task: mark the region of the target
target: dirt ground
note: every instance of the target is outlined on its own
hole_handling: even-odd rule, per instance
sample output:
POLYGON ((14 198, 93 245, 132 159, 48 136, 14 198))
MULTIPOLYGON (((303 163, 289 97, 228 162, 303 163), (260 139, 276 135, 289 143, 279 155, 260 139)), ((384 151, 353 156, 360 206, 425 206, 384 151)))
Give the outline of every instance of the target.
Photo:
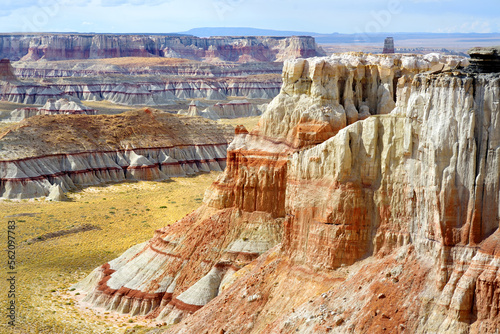
POLYGON ((52 202, 41 199, 15 201, 0 200, 0 214, 3 220, 0 238, 6 242, 8 221, 15 221, 16 259, 16 328, 8 327, 6 323, 7 292, 8 288, 5 278, 0 281, 0 302, 1 312, 0 333, 122 333, 126 331, 140 333, 146 331, 145 322, 138 323, 138 319, 94 310, 77 308, 71 295, 70 287, 86 276, 95 268, 117 257, 130 247, 151 238, 155 229, 171 224, 200 206, 205 190, 221 172, 213 172, 185 178, 174 178, 165 182, 134 182, 86 188, 78 192, 69 193, 69 202, 52 202), (91 224, 95 229, 85 228, 91 224), (60 236, 46 238, 55 234, 60 236))

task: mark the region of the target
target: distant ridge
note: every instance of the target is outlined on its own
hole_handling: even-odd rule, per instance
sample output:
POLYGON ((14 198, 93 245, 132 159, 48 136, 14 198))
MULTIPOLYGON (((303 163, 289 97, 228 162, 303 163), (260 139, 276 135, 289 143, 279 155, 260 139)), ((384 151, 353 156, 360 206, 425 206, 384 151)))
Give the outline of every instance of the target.
POLYGON ((293 36, 308 36, 319 35, 318 33, 310 32, 288 31, 273 30, 269 29, 264 29, 245 27, 203 27, 191 29, 187 31, 178 33, 179 34, 187 34, 196 36, 200 37, 223 36, 282 36, 286 37, 293 36))
POLYGON ((493 42, 500 41, 500 33, 435 33, 417 32, 413 33, 403 32, 390 32, 350 34, 335 33, 327 34, 313 32, 295 31, 286 31, 267 29, 252 28, 246 27, 201 27, 178 33, 192 35, 200 37, 221 36, 307 36, 311 36, 315 38, 316 42, 325 44, 330 43, 344 43, 349 44, 354 43, 358 44, 363 43, 383 43, 385 38, 388 36, 394 37, 395 40, 420 39, 434 39, 453 38, 482 39, 489 38, 493 42))

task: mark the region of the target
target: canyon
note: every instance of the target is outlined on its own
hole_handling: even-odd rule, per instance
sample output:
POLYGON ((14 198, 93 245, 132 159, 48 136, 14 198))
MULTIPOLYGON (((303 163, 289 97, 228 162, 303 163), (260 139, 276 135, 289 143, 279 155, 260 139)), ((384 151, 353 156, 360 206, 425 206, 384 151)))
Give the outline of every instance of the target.
POLYGON ((52 115, 69 114, 73 115, 78 114, 93 115, 97 115, 97 110, 87 107, 81 104, 78 100, 76 101, 65 99, 61 99, 57 100, 53 99, 48 99, 45 105, 41 107, 37 108, 29 107, 21 108, 13 110, 8 118, 3 121, 10 122, 18 122, 23 120, 23 119, 39 115, 52 115))
POLYGON ((494 71, 498 47, 491 51, 471 53, 471 67, 467 58, 438 55, 373 55, 358 53, 338 54, 331 57, 289 60, 284 63, 281 92, 271 101, 255 129, 250 132, 243 126, 236 126, 235 136, 227 150, 226 170, 206 192, 200 208, 173 224, 157 230, 149 241, 134 246, 119 257, 99 267, 74 286, 82 304, 103 310, 156 320, 160 324, 174 325, 154 332, 170 333, 495 333, 499 327, 499 229, 500 75, 494 71))
POLYGON ((201 60, 240 62, 251 62, 255 61, 266 62, 282 61, 290 57, 309 57, 325 54, 316 44, 314 38, 306 36, 276 37, 249 36, 245 37, 218 37, 202 38, 188 35, 182 36, 155 35, 83 34, 60 34, 40 33, 38 34, 0 34, 0 58, 7 58, 11 60, 64 60, 110 58, 123 57, 162 57, 201 60))
MULTIPOLYGON (((88 65, 94 69, 85 72, 85 76, 51 77, 52 76, 37 78, 37 72, 21 72, 21 76, 28 75, 29 77, 21 78, 15 75, 16 71, 8 60, 4 60, 0 65, 3 68, 0 73, 6 73, 0 79, 0 100, 15 103, 43 105, 50 99, 72 98, 84 101, 99 101, 106 100, 116 104, 153 106, 174 104, 179 100, 199 98, 200 99, 225 101, 229 97, 244 97, 252 99, 270 99, 278 94, 280 87, 280 76, 275 72, 281 69, 275 65, 251 69, 249 73, 260 73, 253 75, 247 75, 244 67, 240 73, 237 68, 221 74, 230 76, 215 77, 211 72, 194 75, 164 76, 156 74, 166 67, 170 70, 172 66, 168 65, 159 70, 153 70, 148 74, 136 73, 125 70, 114 74, 98 69, 93 65, 88 65)), ((142 59, 133 59, 143 65, 151 62, 142 59)), ((61 75, 71 75, 64 71, 61 75)), ((55 63, 55 67, 62 66, 55 63)))
POLYGON ((225 103, 217 103, 211 106, 209 106, 198 101, 193 100, 186 111, 182 109, 178 111, 178 114, 186 115, 191 117, 198 116, 214 120, 218 120, 222 118, 236 118, 258 116, 267 108, 268 104, 264 104, 255 106, 246 100, 236 100, 225 103), (204 110, 198 110, 198 108, 202 109, 204 110), (206 107, 206 109, 202 108, 206 107))
POLYGON ((43 105, 50 99, 72 98, 84 101, 108 101, 118 105, 165 106, 170 112, 178 102, 193 99, 224 102, 229 98, 263 99, 270 100, 280 92, 282 62, 289 58, 321 56, 325 54, 312 37, 303 36, 281 37, 222 37, 200 38, 193 36, 87 34, 43 34, 0 34, 0 79, 0 100, 12 103, 30 104, 32 108, 43 105))
POLYGON ((0 198, 9 199, 23 199, 49 196, 53 193, 60 193, 77 190, 92 185, 101 185, 112 182, 147 180, 166 180, 172 177, 192 175, 200 172, 221 171, 225 168, 226 149, 233 136, 232 127, 200 118, 184 117, 146 108, 115 115, 41 115, 28 118, 3 130, 0 136, 0 198))

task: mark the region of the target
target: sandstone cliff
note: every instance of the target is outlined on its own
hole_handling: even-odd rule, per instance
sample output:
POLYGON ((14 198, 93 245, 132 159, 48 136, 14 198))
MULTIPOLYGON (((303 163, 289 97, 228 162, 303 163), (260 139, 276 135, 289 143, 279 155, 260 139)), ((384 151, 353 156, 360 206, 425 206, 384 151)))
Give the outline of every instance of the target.
POLYGON ((177 58, 143 57, 123 57, 116 58, 73 60, 33 62, 34 61, 21 61, 13 62, 13 73, 20 78, 43 78, 66 77, 88 77, 121 75, 132 76, 142 75, 194 77, 236 77, 269 74, 282 74, 282 62, 227 63, 210 63, 177 58))
MULTIPOLYGON (((274 248, 238 272, 238 276, 210 303, 167 333, 218 332, 259 333, 328 333, 496 333, 500 327, 498 315, 499 247, 499 181, 498 163, 500 127, 499 114, 500 75, 496 74, 471 74, 449 71, 401 77, 397 82, 395 108, 390 114, 370 117, 339 130, 336 135, 310 148, 301 150, 288 158, 286 174, 285 222, 281 247, 274 248)), ((296 143, 286 126, 280 137, 290 143, 296 143)), ((328 75, 315 82, 328 82, 328 75)), ((262 118, 272 118, 269 111, 262 118)), ((214 194, 213 199, 225 198, 214 194)))
POLYGON ((145 109, 112 116, 56 115, 34 116, 8 129, 0 137, 0 198, 29 198, 47 196, 55 184, 64 191, 75 190, 79 187, 128 180, 164 180, 174 176, 184 176, 202 171, 206 172, 213 170, 222 171, 225 167, 226 149, 232 138, 232 128, 206 120, 173 115, 148 109, 145 109))
POLYGON ((49 60, 88 59, 125 57, 146 57, 150 56, 193 59, 211 61, 249 62, 262 61, 266 62, 279 61, 292 57, 307 57, 324 55, 323 51, 316 45, 314 38, 310 37, 220 37, 202 38, 191 36, 135 35, 91 34, 55 34, 44 33, 40 34, 0 34, 0 58, 8 58, 12 60, 25 60, 34 61, 42 59, 49 60))
POLYGON ((270 104, 256 129, 250 133, 243 127, 237 127, 235 137, 228 149, 227 169, 206 193, 203 207, 173 225, 157 231, 150 241, 132 248, 120 257, 98 268, 76 287, 86 294, 85 300, 108 310, 146 316, 170 323, 183 322, 166 331, 170 333, 199 333, 384 332, 494 332, 498 327, 498 268, 499 184, 498 159, 500 130, 498 97, 500 79, 497 74, 466 74, 460 71, 468 62, 458 57, 394 55, 380 56, 347 54, 329 57, 286 62, 281 93, 270 104))

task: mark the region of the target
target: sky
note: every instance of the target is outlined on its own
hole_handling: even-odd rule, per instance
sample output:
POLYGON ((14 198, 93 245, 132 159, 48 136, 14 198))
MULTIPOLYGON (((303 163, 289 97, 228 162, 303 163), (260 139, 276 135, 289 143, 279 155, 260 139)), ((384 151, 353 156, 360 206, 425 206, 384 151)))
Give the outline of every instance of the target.
POLYGON ((324 33, 335 33, 422 32, 450 33, 457 32, 467 33, 472 32, 483 33, 500 32, 500 0, 494 0, 352 0, 348 1, 326 0, 74 0, 1 0, 0 13, 0 32, 86 32, 109 33, 159 33, 180 32, 199 27, 244 27, 324 33))

